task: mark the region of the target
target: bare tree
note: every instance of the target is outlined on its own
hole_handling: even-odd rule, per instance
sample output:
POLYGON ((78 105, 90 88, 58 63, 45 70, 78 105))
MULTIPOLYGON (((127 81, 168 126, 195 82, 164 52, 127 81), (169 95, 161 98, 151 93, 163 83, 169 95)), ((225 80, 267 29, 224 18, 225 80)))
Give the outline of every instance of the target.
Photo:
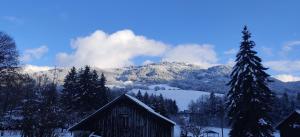
POLYGON ((9 102, 8 102, 13 95, 13 94, 12 90, 8 90, 11 89, 16 84, 18 77, 17 71, 19 62, 18 59, 19 56, 17 51, 15 41, 8 35, 2 32, 0 32, 0 101, 1 99, 0 105, 1 111, 0 109, 0 117, 4 117, 2 116, 8 108, 9 104, 9 102))
POLYGON ((8 71, 11 71, 16 70, 17 67, 18 69, 19 61, 18 59, 19 55, 16 49, 16 45, 14 40, 8 35, 6 33, 0 32, 0 73, 2 74, 8 71))
POLYGON ((200 135, 202 135, 205 129, 205 127, 200 125, 200 124, 195 123, 191 123, 189 124, 187 130, 188 128, 188 132, 192 133, 194 137, 200 137, 200 135))

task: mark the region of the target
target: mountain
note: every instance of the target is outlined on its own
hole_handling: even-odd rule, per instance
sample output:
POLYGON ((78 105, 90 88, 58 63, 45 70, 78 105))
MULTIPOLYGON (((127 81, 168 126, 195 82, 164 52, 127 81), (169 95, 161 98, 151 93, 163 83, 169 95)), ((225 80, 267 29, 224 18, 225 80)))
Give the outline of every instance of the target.
MULTIPOLYGON (((139 87, 144 86, 156 84, 165 84, 187 90, 194 90, 212 92, 221 93, 225 93, 228 91, 228 87, 226 85, 230 79, 230 74, 232 70, 231 66, 222 65, 211 67, 207 69, 201 67, 196 65, 184 63, 170 62, 163 62, 159 63, 154 63, 141 66, 133 66, 121 68, 113 69, 101 69, 95 68, 99 74, 104 73, 107 78, 110 87, 119 87, 129 89, 139 86, 139 87)), ((292 94, 300 91, 300 82, 283 82, 274 78, 270 78, 274 81, 270 83, 271 89, 277 93, 287 92, 292 94)), ((55 76, 57 77, 58 83, 62 84, 63 82, 64 76, 68 73, 69 69, 67 68, 60 68, 56 69, 50 69, 46 71, 29 72, 33 77, 37 77, 43 75, 47 75, 51 80, 55 76)))

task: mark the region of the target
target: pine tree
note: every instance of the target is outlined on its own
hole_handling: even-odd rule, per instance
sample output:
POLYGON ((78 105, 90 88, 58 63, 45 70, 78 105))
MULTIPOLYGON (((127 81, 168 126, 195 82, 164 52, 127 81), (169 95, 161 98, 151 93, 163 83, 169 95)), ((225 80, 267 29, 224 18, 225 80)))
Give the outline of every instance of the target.
POLYGON ((72 112, 76 104, 75 105, 76 99, 76 94, 79 94, 75 92, 78 90, 77 78, 77 74, 76 69, 75 67, 72 67, 68 74, 65 77, 63 87, 61 98, 61 102, 63 106, 65 112, 68 113, 72 112))
POLYGON ((230 124, 232 128, 230 132, 230 137, 272 137, 274 131, 271 125, 271 120, 269 112, 271 111, 271 106, 273 95, 267 84, 270 80, 268 79, 269 75, 265 72, 266 68, 261 64, 262 60, 257 56, 257 52, 253 50, 255 43, 250 40, 251 35, 246 26, 245 26, 242 32, 243 34, 243 39, 240 46, 240 49, 236 57, 236 63, 231 74, 231 79, 228 85, 230 85, 230 89, 227 95, 229 100, 227 105, 228 109, 228 115, 230 119, 230 124))
POLYGON ((143 97, 140 90, 139 90, 136 96, 137 98, 138 99, 143 102, 144 102, 143 99, 143 97))
POLYGON ((299 109, 300 109, 300 92, 298 92, 296 98, 296 108, 299 109))
POLYGON ((110 99, 109 96, 110 96, 109 94, 109 90, 106 86, 106 78, 102 72, 100 80, 100 85, 101 99, 102 100, 101 105, 102 106, 108 103, 109 99, 110 99))
POLYGON ((147 92, 146 91, 143 97, 143 99, 144 103, 148 105, 149 104, 150 104, 149 96, 147 92))
POLYGON ((289 96, 286 92, 284 93, 283 94, 280 99, 281 104, 281 108, 280 112, 281 114, 281 118, 285 118, 286 117, 293 111, 291 102, 293 101, 289 98, 289 96))
POLYGON ((207 113, 209 120, 208 118, 210 125, 214 125, 215 121, 216 122, 218 107, 217 109, 218 105, 218 102, 217 97, 216 97, 214 92, 211 92, 209 97, 207 101, 207 113))
POLYGON ((156 104, 155 109, 156 111, 162 115, 167 116, 167 113, 165 105, 163 96, 162 95, 161 93, 158 97, 154 97, 158 99, 155 101, 158 101, 154 104, 156 104))

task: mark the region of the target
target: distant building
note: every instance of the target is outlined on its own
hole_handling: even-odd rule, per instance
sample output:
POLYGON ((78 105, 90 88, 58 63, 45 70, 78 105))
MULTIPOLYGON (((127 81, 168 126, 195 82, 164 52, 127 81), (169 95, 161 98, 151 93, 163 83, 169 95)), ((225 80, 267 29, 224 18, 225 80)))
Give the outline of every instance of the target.
POLYGON ((300 110, 295 110, 295 111, 291 113, 288 117, 281 122, 280 122, 276 128, 279 130, 280 130, 280 136, 283 137, 300 137, 300 110))
POLYGON ((75 137, 99 136, 100 137, 173 137, 173 132, 175 123, 167 118, 157 113, 152 109, 137 99, 129 95, 124 94, 114 100, 98 110, 97 111, 69 129, 68 130, 73 132, 75 137))

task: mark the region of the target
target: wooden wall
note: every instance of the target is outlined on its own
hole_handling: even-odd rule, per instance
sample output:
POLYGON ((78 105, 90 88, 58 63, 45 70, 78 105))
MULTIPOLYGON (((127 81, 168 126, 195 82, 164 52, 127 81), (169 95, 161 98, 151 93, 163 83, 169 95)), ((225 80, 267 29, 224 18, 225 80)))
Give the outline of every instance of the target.
POLYGON ((137 105, 132 102, 125 100, 122 101, 120 101, 109 108, 92 120, 85 124, 86 125, 92 126, 88 128, 91 129, 95 132, 95 131, 99 133, 104 137, 173 137, 173 125, 162 120, 156 117, 152 114, 148 112, 141 108, 137 105))

